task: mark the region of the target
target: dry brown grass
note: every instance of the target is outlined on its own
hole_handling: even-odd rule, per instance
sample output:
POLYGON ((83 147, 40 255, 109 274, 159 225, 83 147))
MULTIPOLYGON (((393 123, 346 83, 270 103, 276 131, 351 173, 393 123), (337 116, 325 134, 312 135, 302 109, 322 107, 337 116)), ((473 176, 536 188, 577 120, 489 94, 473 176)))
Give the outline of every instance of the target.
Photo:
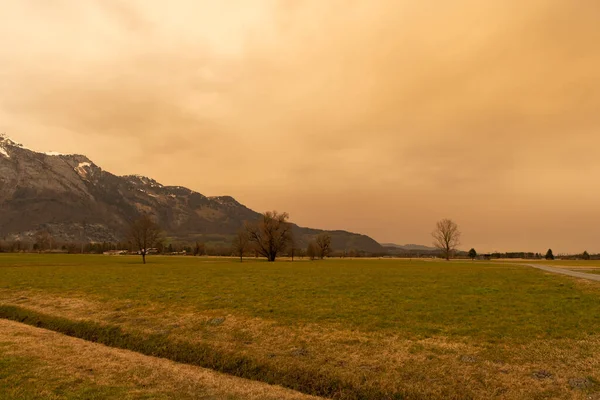
MULTIPOLYGON (((17 294, 0 291, 4 304, 12 304, 48 314, 76 320, 89 320, 102 323, 116 324, 127 330, 167 333, 174 339, 207 343, 214 347, 247 355, 265 362, 280 365, 318 365, 325 370, 332 371, 347 380, 381 388, 413 394, 415 398, 495 398, 511 400, 533 398, 588 399, 593 391, 572 389, 571 379, 598 379, 600 368, 600 335, 578 341, 570 339, 540 340, 521 345, 506 345, 456 338, 434 337, 421 340, 410 339, 385 333, 352 331, 330 324, 303 324, 292 327, 279 325, 272 321, 215 312, 201 313, 183 309, 167 309, 157 304, 145 304, 142 308, 126 303, 97 303, 79 298, 58 297, 30 291, 17 294), (552 376, 541 378, 536 375, 536 371, 548 371, 552 376), (225 320, 220 324, 212 325, 211 321, 217 317, 225 320)), ((114 355, 105 360, 89 354, 77 361, 73 360, 74 365, 87 359, 99 359, 105 369, 118 371, 114 355)), ((127 352, 118 352, 121 361, 133 357, 151 366, 161 361, 127 352)), ((57 342, 52 333, 35 332, 38 339, 52 338, 46 346, 48 354, 57 342)), ((166 363, 170 369, 192 374, 199 369, 166 363)), ((219 390, 230 390, 231 380, 226 383, 210 383, 219 390)), ((214 380, 220 380, 222 376, 202 371, 214 380)), ((155 374, 150 374, 148 380, 159 379, 155 374)), ((173 380, 173 385, 179 385, 182 381, 173 380)), ((587 283, 581 282, 581 288, 585 290, 587 283)), ((96 351, 93 344, 87 351, 96 351)))
MULTIPOLYGON (((43 374, 45 379, 51 378, 58 381, 66 378, 92 382, 95 386, 125 386, 128 397, 160 398, 247 399, 257 400, 262 399, 306 400, 315 398, 278 387, 232 377, 201 368, 179 364, 167 360, 141 355, 133 352, 111 348, 44 330, 5 320, 0 320, 0 357, 13 356, 40 361, 32 364, 30 372, 34 376, 43 374)), ((36 388, 38 393, 44 393, 44 387, 36 388)), ((36 385, 35 378, 29 384, 36 385)), ((54 396, 47 392, 49 398, 54 396)))

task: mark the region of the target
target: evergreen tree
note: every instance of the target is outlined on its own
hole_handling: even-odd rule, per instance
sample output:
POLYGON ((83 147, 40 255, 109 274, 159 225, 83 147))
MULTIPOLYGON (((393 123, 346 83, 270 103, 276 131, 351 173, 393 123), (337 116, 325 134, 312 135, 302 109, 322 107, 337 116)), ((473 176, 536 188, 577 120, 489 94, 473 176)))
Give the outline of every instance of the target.
POLYGON ((475 249, 473 247, 468 253, 469 259, 470 257, 473 261, 477 256, 477 253, 475 249))
POLYGON ((590 256, 588 252, 586 251, 584 251, 582 255, 582 258, 585 260, 590 260, 591 257, 590 256))
POLYGON ((548 249, 548 250, 545 257, 546 260, 554 260, 555 258, 553 254, 552 249, 548 249))

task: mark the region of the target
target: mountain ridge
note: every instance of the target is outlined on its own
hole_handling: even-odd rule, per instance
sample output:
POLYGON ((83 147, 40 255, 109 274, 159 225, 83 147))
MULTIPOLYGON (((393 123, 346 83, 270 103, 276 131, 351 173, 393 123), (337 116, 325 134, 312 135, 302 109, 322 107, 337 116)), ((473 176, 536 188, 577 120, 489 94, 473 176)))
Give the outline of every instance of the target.
MULTIPOLYGON (((13 141, 4 134, 0 134, 0 237, 18 239, 30 238, 39 230, 48 230, 58 239, 70 242, 84 241, 99 242, 113 242, 123 240, 130 221, 145 212, 156 218, 170 240, 189 243, 197 241, 208 241, 228 243, 244 221, 256 220, 260 214, 243 205, 231 196, 207 196, 188 188, 180 186, 166 186, 149 177, 141 175, 129 175, 119 176, 104 170, 85 155, 32 151, 13 141)), ((340 230, 328 231, 332 236, 332 247, 337 250, 353 250, 374 253, 385 253, 383 247, 373 239, 365 235, 340 230)), ((292 225, 299 246, 305 247, 321 230, 292 225)))

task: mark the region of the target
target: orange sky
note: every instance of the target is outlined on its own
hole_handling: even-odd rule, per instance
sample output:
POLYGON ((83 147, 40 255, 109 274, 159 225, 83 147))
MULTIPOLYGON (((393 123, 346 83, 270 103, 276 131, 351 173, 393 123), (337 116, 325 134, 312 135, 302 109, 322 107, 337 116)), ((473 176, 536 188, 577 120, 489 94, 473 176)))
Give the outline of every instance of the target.
POLYGON ((600 56, 600 3, 596 0, 456 0, 452 1, 364 0, 179 0, 168 2, 160 0, 0 0, 0 130, 34 150, 84 153, 102 167, 117 174, 137 173, 151 176, 165 184, 184 185, 207 195, 230 194, 257 211, 273 209, 289 212, 295 222, 306 226, 344 229, 368 234, 380 241, 432 243, 429 234, 438 218, 455 218, 463 232, 463 246, 480 250, 583 251, 600 251, 600 188, 594 179, 600 176, 600 56))

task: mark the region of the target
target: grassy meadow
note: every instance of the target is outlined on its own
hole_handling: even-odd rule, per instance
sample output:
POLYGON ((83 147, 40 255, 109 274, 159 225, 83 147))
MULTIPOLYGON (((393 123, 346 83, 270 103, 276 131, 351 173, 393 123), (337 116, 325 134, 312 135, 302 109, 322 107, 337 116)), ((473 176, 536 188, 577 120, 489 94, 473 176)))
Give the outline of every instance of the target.
POLYGON ((563 267, 570 268, 568 267, 583 268, 596 268, 600 269, 600 260, 562 260, 558 259, 552 260, 535 260, 519 259, 515 260, 505 259, 499 260, 494 260, 494 262, 510 263, 533 264, 538 264, 551 266, 556 267, 563 267))
MULTIPOLYGON (((20 321, 112 346, 212 369, 245 378, 281 385, 309 394, 342 399, 468 399, 497 397, 505 399, 590 398, 600 391, 600 284, 505 263, 416 261, 383 259, 306 261, 267 263, 263 261, 182 257, 151 257, 145 267, 137 257, 57 255, 0 255, 0 316, 20 321)), ((116 379, 113 386, 120 388, 124 383, 116 379)))
MULTIPOLYGON (((525 260, 513 261, 513 263, 516 262, 524 264, 533 264, 550 266, 552 267, 566 269, 581 272, 596 274, 600 274, 600 260, 558 260, 525 260)), ((510 260, 502 260, 496 262, 503 262, 510 263, 510 260)))

